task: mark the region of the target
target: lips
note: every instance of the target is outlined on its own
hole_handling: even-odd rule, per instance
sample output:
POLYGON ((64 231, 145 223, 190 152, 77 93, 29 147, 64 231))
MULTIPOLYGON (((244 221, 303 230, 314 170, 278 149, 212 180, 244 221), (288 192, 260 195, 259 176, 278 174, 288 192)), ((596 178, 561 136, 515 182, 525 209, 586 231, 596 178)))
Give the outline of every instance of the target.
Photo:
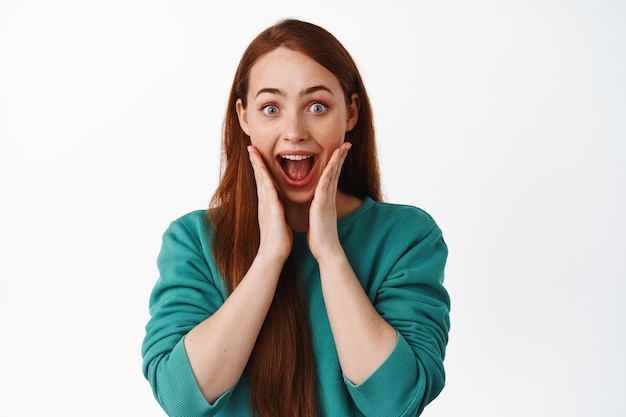
POLYGON ((313 168, 314 168, 318 158, 313 154, 299 152, 297 153, 283 153, 277 156, 277 161, 283 174, 283 178, 287 184, 296 187, 302 187, 308 185, 312 177, 313 168))

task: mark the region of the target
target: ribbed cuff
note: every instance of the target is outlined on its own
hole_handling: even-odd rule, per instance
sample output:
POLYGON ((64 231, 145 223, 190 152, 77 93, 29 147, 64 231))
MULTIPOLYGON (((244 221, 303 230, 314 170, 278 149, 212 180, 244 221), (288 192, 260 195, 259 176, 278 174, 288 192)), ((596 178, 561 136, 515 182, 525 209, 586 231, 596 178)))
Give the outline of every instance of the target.
POLYGON ((404 338, 398 332, 396 345, 386 360, 361 384, 355 385, 344 376, 345 383, 352 398, 359 409, 367 416, 400 416, 413 404, 418 378, 418 371, 414 353, 404 338))

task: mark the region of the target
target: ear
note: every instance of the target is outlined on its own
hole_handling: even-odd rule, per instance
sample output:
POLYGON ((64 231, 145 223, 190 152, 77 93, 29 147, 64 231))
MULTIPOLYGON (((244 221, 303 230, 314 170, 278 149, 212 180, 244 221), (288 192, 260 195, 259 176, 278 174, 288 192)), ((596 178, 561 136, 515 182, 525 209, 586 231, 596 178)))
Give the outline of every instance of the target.
POLYGON ((347 111, 346 132, 351 131, 355 126, 357 122, 359 117, 360 104, 360 97, 357 93, 353 93, 350 98, 351 98, 351 102, 347 105, 347 111))
POLYGON ((240 126, 245 133, 246 135, 250 136, 247 120, 247 115, 245 107, 244 107, 241 99, 238 99, 236 103, 236 110, 240 126))

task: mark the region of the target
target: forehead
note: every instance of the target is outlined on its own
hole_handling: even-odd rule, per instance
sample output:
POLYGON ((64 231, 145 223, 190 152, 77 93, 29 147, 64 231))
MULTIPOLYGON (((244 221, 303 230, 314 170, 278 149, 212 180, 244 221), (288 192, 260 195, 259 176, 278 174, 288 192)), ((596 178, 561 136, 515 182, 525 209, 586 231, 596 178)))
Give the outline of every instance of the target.
POLYGON ((340 94, 342 90, 339 81, 335 75, 310 57, 300 52, 281 47, 262 56, 251 68, 249 80, 249 93, 253 96, 260 90, 266 88, 273 88, 288 92, 299 92, 313 86, 323 85, 336 94, 340 94))

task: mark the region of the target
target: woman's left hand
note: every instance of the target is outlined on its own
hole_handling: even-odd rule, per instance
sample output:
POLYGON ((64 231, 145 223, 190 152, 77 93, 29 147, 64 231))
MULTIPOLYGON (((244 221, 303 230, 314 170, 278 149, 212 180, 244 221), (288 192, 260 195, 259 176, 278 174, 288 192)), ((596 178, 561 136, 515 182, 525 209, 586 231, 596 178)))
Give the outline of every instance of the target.
POLYGON ((324 257, 342 253, 343 250, 339 241, 337 230, 337 207, 336 202, 338 182, 343 164, 345 160, 347 153, 351 146, 350 142, 346 142, 334 151, 322 174, 315 190, 309 213, 309 220, 308 243, 311 252, 318 262, 324 257))

